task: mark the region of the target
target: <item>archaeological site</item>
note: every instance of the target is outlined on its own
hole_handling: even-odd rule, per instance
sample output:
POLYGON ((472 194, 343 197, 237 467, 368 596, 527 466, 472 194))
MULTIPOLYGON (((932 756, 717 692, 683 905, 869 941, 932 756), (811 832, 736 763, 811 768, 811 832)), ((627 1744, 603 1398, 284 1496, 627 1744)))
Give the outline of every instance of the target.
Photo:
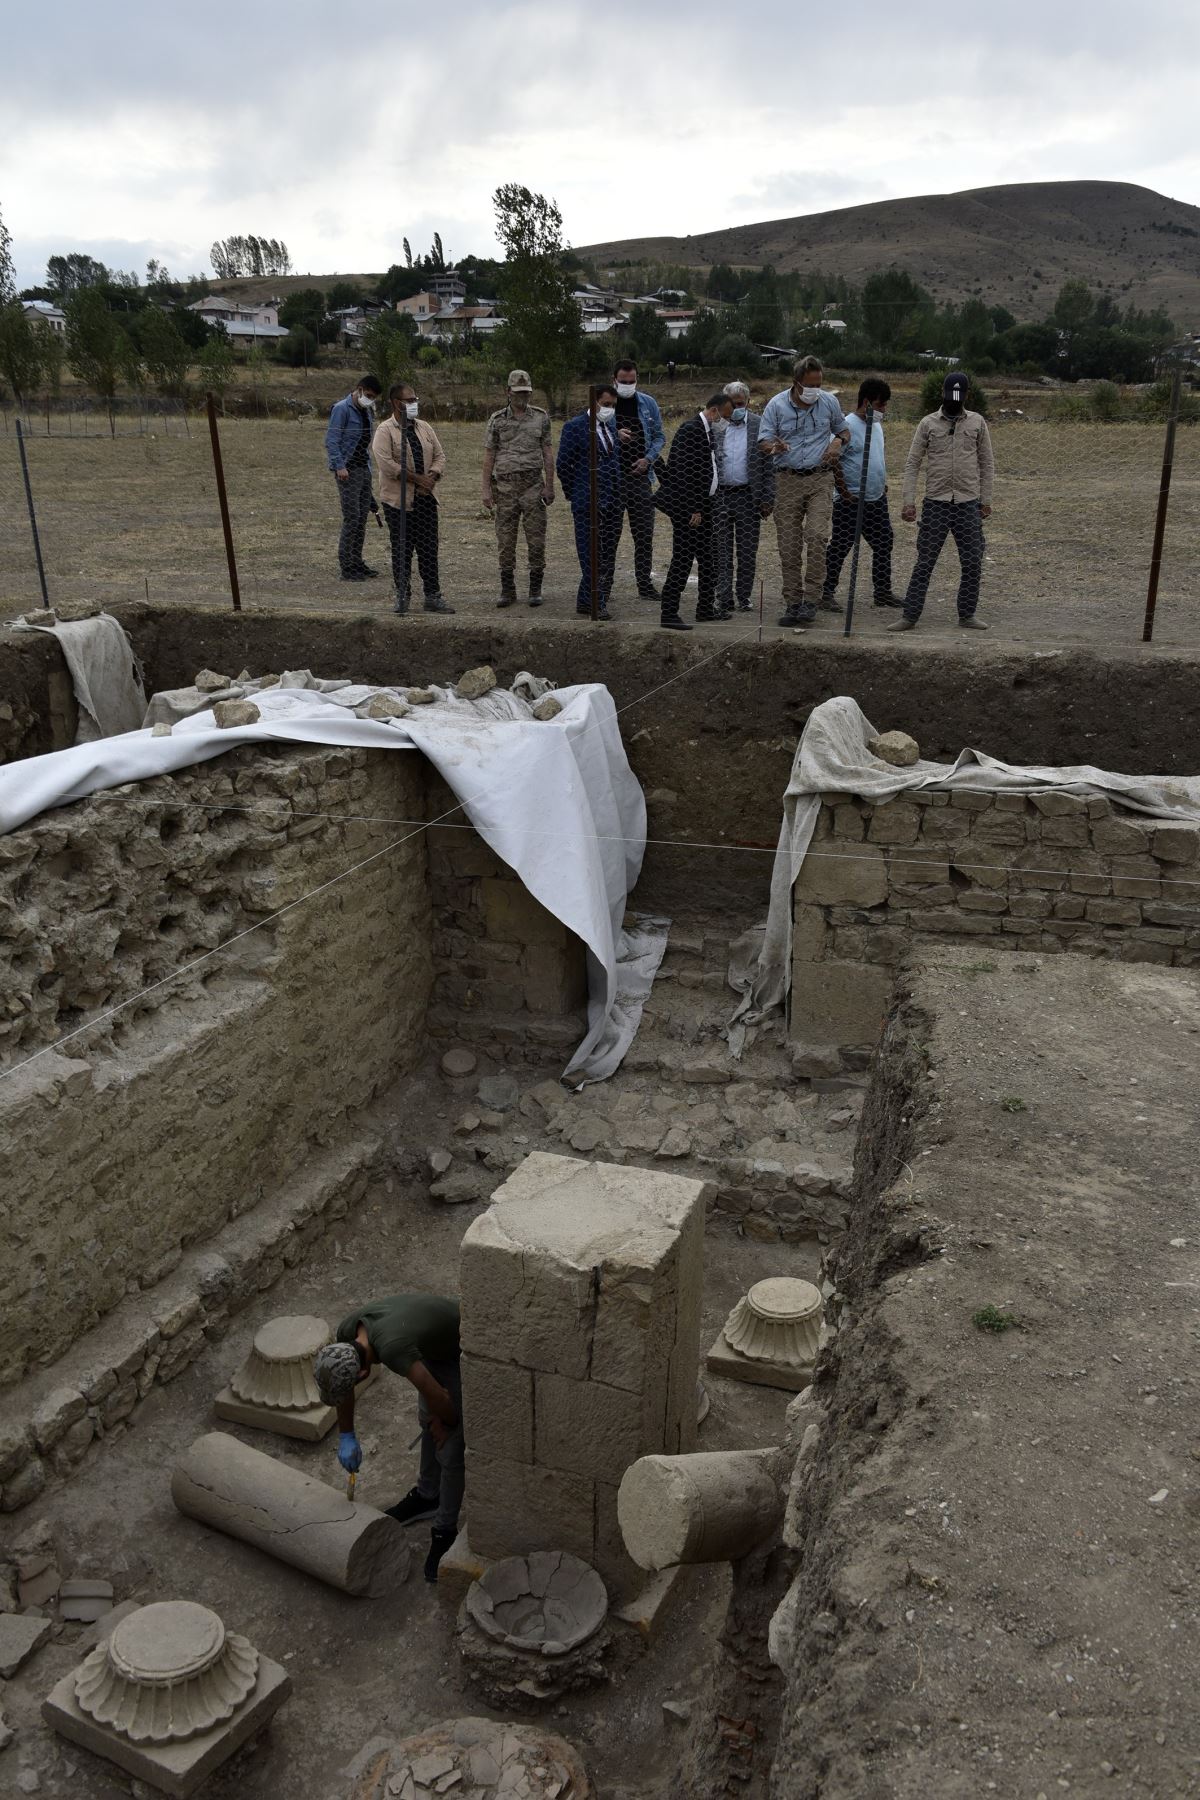
POLYGON ((475 616, 393 620, 133 604, 0 626, 0 1794, 79 1800, 203 1794, 217 1800, 912 1800, 1200 1795, 1200 1155, 1200 756, 1195 655, 839 642, 730 644, 475 616))

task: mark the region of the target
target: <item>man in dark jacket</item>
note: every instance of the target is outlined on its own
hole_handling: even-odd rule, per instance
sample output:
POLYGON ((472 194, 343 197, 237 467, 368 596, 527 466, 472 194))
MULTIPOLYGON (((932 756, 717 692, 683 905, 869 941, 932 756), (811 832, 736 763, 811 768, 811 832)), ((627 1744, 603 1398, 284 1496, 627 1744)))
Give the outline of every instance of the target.
MULTIPOLYGON (((612 588, 617 543, 622 515, 622 468, 615 421, 615 384, 601 384, 597 389, 596 427, 598 523, 597 565, 598 619, 611 619, 607 604, 612 588)), ((577 592, 576 613, 590 618, 590 472, 589 453, 590 407, 566 421, 561 434, 555 467, 559 482, 572 510, 581 576, 577 592)))
POLYGON ((366 528, 372 501, 372 469, 370 457, 374 408, 381 391, 381 383, 372 375, 364 375, 351 392, 333 405, 325 438, 328 468, 335 477, 343 517, 338 551, 341 579, 355 582, 373 578, 379 572, 365 565, 362 554, 366 528))
POLYGON ((673 531, 672 559, 661 592, 661 627, 687 631, 693 628, 678 616, 681 597, 694 563, 698 571, 697 622, 714 622, 723 616, 714 609, 715 563, 713 536, 713 509, 719 486, 719 451, 716 436, 717 421, 728 421, 734 405, 730 395, 715 392, 696 416, 685 420, 677 430, 666 469, 656 469, 661 481, 653 503, 670 518, 673 531))
POLYGON ((775 496, 775 471, 771 460, 757 451, 761 415, 750 407, 750 387, 741 381, 730 381, 723 390, 731 399, 733 408, 728 425, 719 428, 720 485, 715 503, 714 520, 717 561, 717 612, 730 617, 736 606, 739 611, 750 611, 761 523, 773 512, 775 496))

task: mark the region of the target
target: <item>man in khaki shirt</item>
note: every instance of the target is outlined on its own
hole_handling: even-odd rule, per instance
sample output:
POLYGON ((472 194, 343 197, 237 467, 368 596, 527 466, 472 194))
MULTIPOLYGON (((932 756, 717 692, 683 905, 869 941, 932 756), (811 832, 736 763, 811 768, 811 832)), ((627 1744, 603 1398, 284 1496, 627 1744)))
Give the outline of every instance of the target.
POLYGON ((994 464, 988 428, 982 415, 965 407, 970 379, 960 371, 946 376, 941 409, 920 420, 904 470, 902 518, 909 523, 916 519, 916 483, 922 462, 926 463, 926 488, 918 536, 916 559, 905 597, 903 617, 887 628, 893 631, 913 630, 920 618, 934 567, 948 534, 954 537, 960 560, 960 580, 957 597, 958 623, 963 629, 987 630, 976 616, 985 545, 982 522, 991 515, 994 464))
POLYGON ((409 612, 412 562, 415 551, 424 592, 424 611, 449 614, 455 611, 441 596, 439 573, 439 523, 436 493, 447 463, 443 449, 434 429, 419 417, 418 397, 410 383, 398 381, 388 390, 393 414, 377 427, 371 447, 380 473, 380 492, 391 543, 395 613, 409 612))
POLYGON ((529 403, 532 386, 527 370, 513 370, 508 377, 508 404, 490 417, 486 428, 481 501, 495 516, 501 583, 500 608, 516 603, 515 570, 518 530, 523 523, 529 564, 529 602, 532 607, 542 605, 547 521, 545 508, 554 500, 554 467, 549 414, 529 403))

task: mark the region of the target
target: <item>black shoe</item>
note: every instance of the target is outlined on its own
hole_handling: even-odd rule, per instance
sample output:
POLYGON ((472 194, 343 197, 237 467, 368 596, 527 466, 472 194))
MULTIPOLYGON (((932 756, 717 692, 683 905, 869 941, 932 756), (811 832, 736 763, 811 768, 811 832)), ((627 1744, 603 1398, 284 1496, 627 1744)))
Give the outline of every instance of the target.
POLYGON ((719 604, 714 608, 716 617, 721 620, 727 620, 733 617, 734 611, 734 606, 727 604, 719 604))
POLYGON ((401 615, 408 615, 410 608, 410 603, 408 598, 400 599, 399 598, 394 601, 392 609, 394 614, 401 615))
POLYGON ((744 602, 738 602, 737 609, 740 612, 750 612, 752 609, 751 604, 748 600, 744 602))
POLYGON ((367 576, 361 572, 356 570, 350 571, 343 571, 340 578, 344 581, 355 582, 361 582, 367 579, 367 576))
POLYGON ((789 607, 777 622, 780 627, 797 627, 810 624, 815 620, 816 612, 815 607, 805 604, 794 607, 789 607))
POLYGON ((876 596, 873 601, 874 605, 882 609, 889 608, 902 609, 904 605, 904 598, 894 593, 881 596, 876 596))
POLYGON ((536 607, 542 605, 543 601, 542 589, 544 576, 544 570, 529 570, 529 606, 536 607))
POLYGON ((436 1528, 431 1531, 430 1548, 424 1566, 424 1577, 427 1582, 436 1583, 438 1576, 438 1568, 443 1557, 451 1548, 455 1540, 456 1532, 439 1532, 436 1528))
POLYGON ((515 571, 501 569, 500 574, 501 588, 500 597, 497 603, 498 607, 503 608, 510 606, 516 603, 515 571))
POLYGON ((651 584, 644 587, 638 587, 638 597, 644 600, 651 600, 658 601, 661 597, 660 591, 651 584))
POLYGON ((683 631, 691 631, 694 627, 681 619, 678 615, 661 618, 660 622, 661 628, 683 631))
POLYGON ((697 623, 723 622, 731 615, 711 609, 702 610, 698 608, 694 616, 697 623))
POLYGON ((831 596, 822 595, 817 604, 818 610, 839 614, 844 613, 844 607, 831 596))
POLYGON ((433 1517, 436 1513, 438 1505, 437 1499, 427 1499, 421 1495, 418 1487, 414 1486, 395 1506, 385 1509, 385 1514, 404 1526, 412 1525, 433 1517))
POLYGON ((370 567, 364 563, 359 566, 356 572, 361 579, 371 579, 378 578, 380 573, 377 569, 370 567))
POLYGON ((428 613, 454 614, 456 609, 446 603, 440 594, 432 596, 426 596, 424 603, 424 611, 428 613))

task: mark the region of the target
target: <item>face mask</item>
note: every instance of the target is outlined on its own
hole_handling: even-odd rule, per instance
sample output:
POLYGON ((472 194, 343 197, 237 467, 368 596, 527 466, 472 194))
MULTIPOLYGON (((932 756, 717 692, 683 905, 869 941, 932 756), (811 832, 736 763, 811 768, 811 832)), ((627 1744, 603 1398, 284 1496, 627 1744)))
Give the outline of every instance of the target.
POLYGON ((374 409, 375 403, 374 399, 367 395, 359 393, 358 403, 365 411, 372 412, 374 409))
POLYGON ((948 416, 955 417, 962 413, 966 390, 965 384, 961 379, 947 378, 943 388, 942 409, 948 416))
POLYGON ((413 401, 405 403, 405 410, 406 416, 410 419, 416 419, 419 411, 419 402, 413 401))
POLYGON ((731 422, 741 425, 746 421, 748 410, 745 406, 738 406, 733 409, 731 416, 731 422))
POLYGON ((615 408, 610 405, 599 405, 596 410, 596 416, 599 421, 603 423, 607 423, 611 421, 615 415, 615 408))
POLYGON ((800 398, 801 404, 808 405, 813 405, 820 391, 819 386, 807 386, 800 389, 800 398))
POLYGON ((616 387, 616 391, 619 398, 623 400, 627 400, 635 396, 637 389, 637 383, 622 383, 618 382, 616 387))

